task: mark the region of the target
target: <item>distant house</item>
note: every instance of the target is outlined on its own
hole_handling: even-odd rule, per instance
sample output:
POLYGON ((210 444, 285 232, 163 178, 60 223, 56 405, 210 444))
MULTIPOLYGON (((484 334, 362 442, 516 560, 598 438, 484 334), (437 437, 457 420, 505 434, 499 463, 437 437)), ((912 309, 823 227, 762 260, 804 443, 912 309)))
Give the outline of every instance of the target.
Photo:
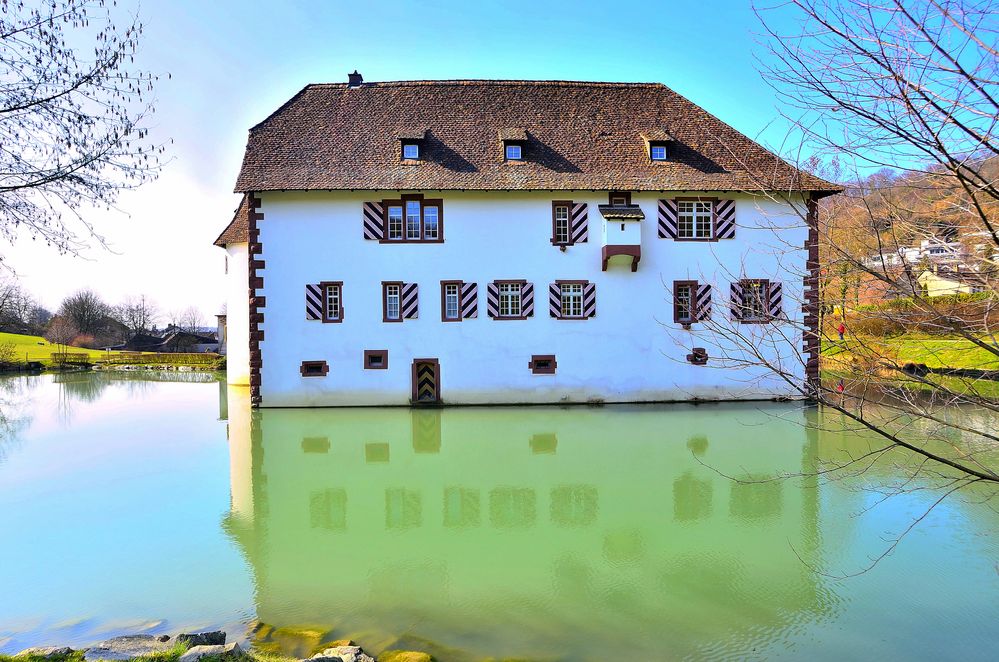
POLYGON ((199 353, 208 352, 217 352, 219 348, 219 342, 213 334, 204 334, 178 330, 171 330, 160 336, 141 333, 136 334, 125 343, 105 348, 110 350, 141 352, 195 352, 199 353))
POLYGON ((968 293, 984 292, 989 288, 986 279, 981 273, 951 271, 943 269, 929 269, 922 272, 917 278, 921 291, 925 296, 932 297, 968 293))

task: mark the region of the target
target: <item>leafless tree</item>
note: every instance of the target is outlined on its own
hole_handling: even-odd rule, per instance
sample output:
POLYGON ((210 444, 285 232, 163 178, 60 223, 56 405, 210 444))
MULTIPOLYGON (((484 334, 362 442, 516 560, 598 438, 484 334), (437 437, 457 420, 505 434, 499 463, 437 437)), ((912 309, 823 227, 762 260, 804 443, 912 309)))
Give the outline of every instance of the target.
POLYGON ((32 324, 32 311, 37 305, 35 300, 20 284, 15 278, 8 276, 0 280, 0 329, 21 332, 28 329, 32 324))
POLYGON ((101 0, 1 0, 0 10, 0 230, 11 242, 21 229, 63 252, 77 253, 89 240, 104 241, 84 215, 84 207, 112 208, 120 191, 135 187, 157 176, 163 147, 152 143, 144 123, 152 111, 153 75, 136 69, 134 63, 143 26, 133 17, 121 23, 115 3, 101 0))
POLYGON ((186 331, 193 333, 197 333, 204 323, 204 319, 199 309, 191 305, 182 312, 180 319, 180 326, 186 331))
POLYGON ((154 326, 159 315, 157 307, 145 294, 132 297, 128 297, 123 303, 116 307, 116 315, 120 322, 125 325, 132 334, 148 331, 154 326))
POLYGON ((110 312, 110 308, 97 293, 89 289, 83 289, 67 297, 62 303, 59 310, 59 316, 69 320, 78 333, 91 336, 95 336, 102 332, 110 312))
POLYGON ((70 319, 61 315, 57 315, 51 319, 44 335, 45 339, 51 343, 61 347, 61 351, 65 352, 67 348, 79 334, 78 330, 70 319))
MULTIPOLYGON (((999 15, 986 0, 790 0, 773 7, 756 7, 769 45, 760 63, 794 129, 790 137, 804 168, 847 182, 844 194, 819 201, 766 186, 768 173, 757 173, 770 198, 795 208, 798 219, 772 219, 770 241, 755 241, 752 250, 767 250, 782 268, 788 285, 780 313, 761 324, 740 324, 744 306, 766 309, 766 301, 728 299, 728 291, 714 295, 714 313, 704 324, 714 341, 711 366, 745 375, 747 389, 775 381, 820 404, 822 425, 867 436, 870 449, 818 468, 817 475, 828 480, 849 479, 877 494, 876 504, 902 493, 933 494, 925 511, 894 537, 863 571, 891 552, 902 538, 942 501, 958 495, 991 500, 999 487, 999 399, 999 344, 995 334, 999 311, 995 280, 999 250, 999 145, 995 134, 999 111, 999 15), (997 372, 948 369, 946 352, 929 341, 922 346, 933 358, 925 365, 909 365, 891 333, 913 329, 948 338, 981 355, 997 372), (978 294, 936 298, 925 288, 924 269, 934 263, 905 250, 925 241, 955 252, 945 269, 956 271, 978 294), (806 268, 798 241, 805 235, 820 246, 821 277, 806 268), (802 348, 817 341, 823 348, 821 380, 802 380, 812 367, 802 348), (865 482, 868 468, 884 462, 894 467, 899 480, 865 482), (835 319, 811 318, 836 306, 843 316, 835 319), (847 293, 868 292, 872 304, 865 307, 847 293), (848 326, 845 342, 835 332, 842 318, 848 326)), ((732 281, 753 275, 735 264, 727 274, 732 281)))

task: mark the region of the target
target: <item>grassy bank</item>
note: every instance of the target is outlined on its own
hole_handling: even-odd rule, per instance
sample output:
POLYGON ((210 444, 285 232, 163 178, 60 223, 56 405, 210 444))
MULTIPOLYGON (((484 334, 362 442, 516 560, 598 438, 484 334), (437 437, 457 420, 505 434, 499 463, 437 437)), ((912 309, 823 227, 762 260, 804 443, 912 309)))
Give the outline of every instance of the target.
POLYGON ((13 347, 12 362, 16 365, 37 362, 49 369, 58 363, 57 355, 64 355, 73 363, 82 362, 104 367, 127 366, 150 366, 168 369, 185 366, 206 370, 218 370, 224 368, 224 358, 212 353, 171 353, 129 352, 98 350, 52 344, 40 336, 5 333, 0 333, 0 347, 13 347))
POLYGON ((925 364, 928 368, 969 368, 987 370, 999 370, 999 357, 964 338, 933 336, 910 333, 891 337, 859 336, 848 334, 844 341, 828 340, 823 344, 822 357, 828 368, 840 368, 878 356, 901 365, 907 363, 925 364))
POLYGON ((74 354, 86 354, 89 360, 94 361, 107 355, 106 351, 88 349, 72 347, 66 348, 61 345, 55 345, 39 336, 5 333, 0 333, 0 346, 12 344, 14 349, 14 361, 19 362, 39 362, 47 366, 52 364, 51 354, 59 352, 68 351, 74 354))

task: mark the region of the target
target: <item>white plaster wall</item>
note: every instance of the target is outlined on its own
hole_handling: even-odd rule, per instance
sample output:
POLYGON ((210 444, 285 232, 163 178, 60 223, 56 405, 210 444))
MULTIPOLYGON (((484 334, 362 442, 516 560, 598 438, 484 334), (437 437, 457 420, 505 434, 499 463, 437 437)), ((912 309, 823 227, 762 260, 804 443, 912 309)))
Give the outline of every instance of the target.
MULTIPOLYGON (((794 390, 765 370, 722 367, 715 336, 697 325, 689 332, 672 323, 672 298, 667 288, 676 278, 713 283, 714 316, 725 319, 730 282, 740 276, 782 281, 786 315, 800 321, 807 229, 789 207, 761 198, 737 194, 737 239, 708 243, 657 239, 657 193, 632 195, 647 217, 640 225, 642 256, 637 273, 630 272, 630 260, 614 261, 607 272, 600 272, 602 220, 596 205, 607 202, 607 192, 552 192, 426 192, 428 197, 443 198, 444 244, 386 244, 362 240, 361 202, 398 197, 398 192, 275 192, 261 194, 263 219, 258 225, 263 247, 265 308, 261 395, 263 406, 362 405, 408 404, 411 394, 411 366, 414 358, 438 358, 441 365, 441 398, 448 404, 676 400, 794 396, 794 390), (486 284, 494 279, 522 279, 535 283, 535 316, 524 321, 496 321, 486 316, 486 284), (559 321, 548 316, 547 286, 557 279, 587 279, 597 284, 597 315, 585 321, 559 321), (590 241, 561 251, 550 243, 552 199, 589 202, 590 241), (344 323, 330 324, 305 320, 304 284, 343 280, 344 323), (478 283, 479 317, 457 323, 440 322, 440 279, 478 283), (384 279, 419 283, 420 317, 400 323, 382 323, 381 283, 384 279), (557 375, 533 375, 527 367, 533 353, 557 355, 557 375), (364 349, 389 349, 389 370, 363 370, 364 349), (323 378, 303 378, 298 371, 302 360, 327 360, 331 371, 323 378), (712 359, 708 367, 694 366, 684 361, 692 346, 706 346, 712 359)), ((802 340, 790 325, 784 325, 785 339, 763 343, 770 358, 781 361, 801 380, 804 371, 797 356, 802 340)), ((230 297, 230 372, 237 364, 235 352, 246 344, 246 329, 236 330, 236 319, 246 319, 246 294, 230 297)), ((776 338, 768 326, 742 326, 741 330, 776 338)))
POLYGON ((226 296, 227 304, 227 336, 226 340, 227 362, 227 380, 230 385, 249 386, 249 310, 248 281, 248 248, 246 243, 237 243, 226 246, 227 253, 226 296))

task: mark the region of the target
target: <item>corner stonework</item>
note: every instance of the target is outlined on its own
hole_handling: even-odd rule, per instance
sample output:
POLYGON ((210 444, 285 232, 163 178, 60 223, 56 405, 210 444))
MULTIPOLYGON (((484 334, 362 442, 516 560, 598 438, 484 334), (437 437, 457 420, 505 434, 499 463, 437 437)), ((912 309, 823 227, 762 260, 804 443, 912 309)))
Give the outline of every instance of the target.
POLYGON ((251 406, 258 407, 261 403, 261 372, 262 364, 260 344, 264 339, 264 331, 260 327, 264 320, 264 314, 261 309, 265 307, 265 299, 262 293, 263 287, 263 277, 258 274, 258 269, 264 269, 263 250, 260 240, 258 224, 263 218, 263 213, 258 210, 262 201, 252 192, 247 194, 248 210, 248 285, 249 307, 249 346, 250 396, 251 406))

